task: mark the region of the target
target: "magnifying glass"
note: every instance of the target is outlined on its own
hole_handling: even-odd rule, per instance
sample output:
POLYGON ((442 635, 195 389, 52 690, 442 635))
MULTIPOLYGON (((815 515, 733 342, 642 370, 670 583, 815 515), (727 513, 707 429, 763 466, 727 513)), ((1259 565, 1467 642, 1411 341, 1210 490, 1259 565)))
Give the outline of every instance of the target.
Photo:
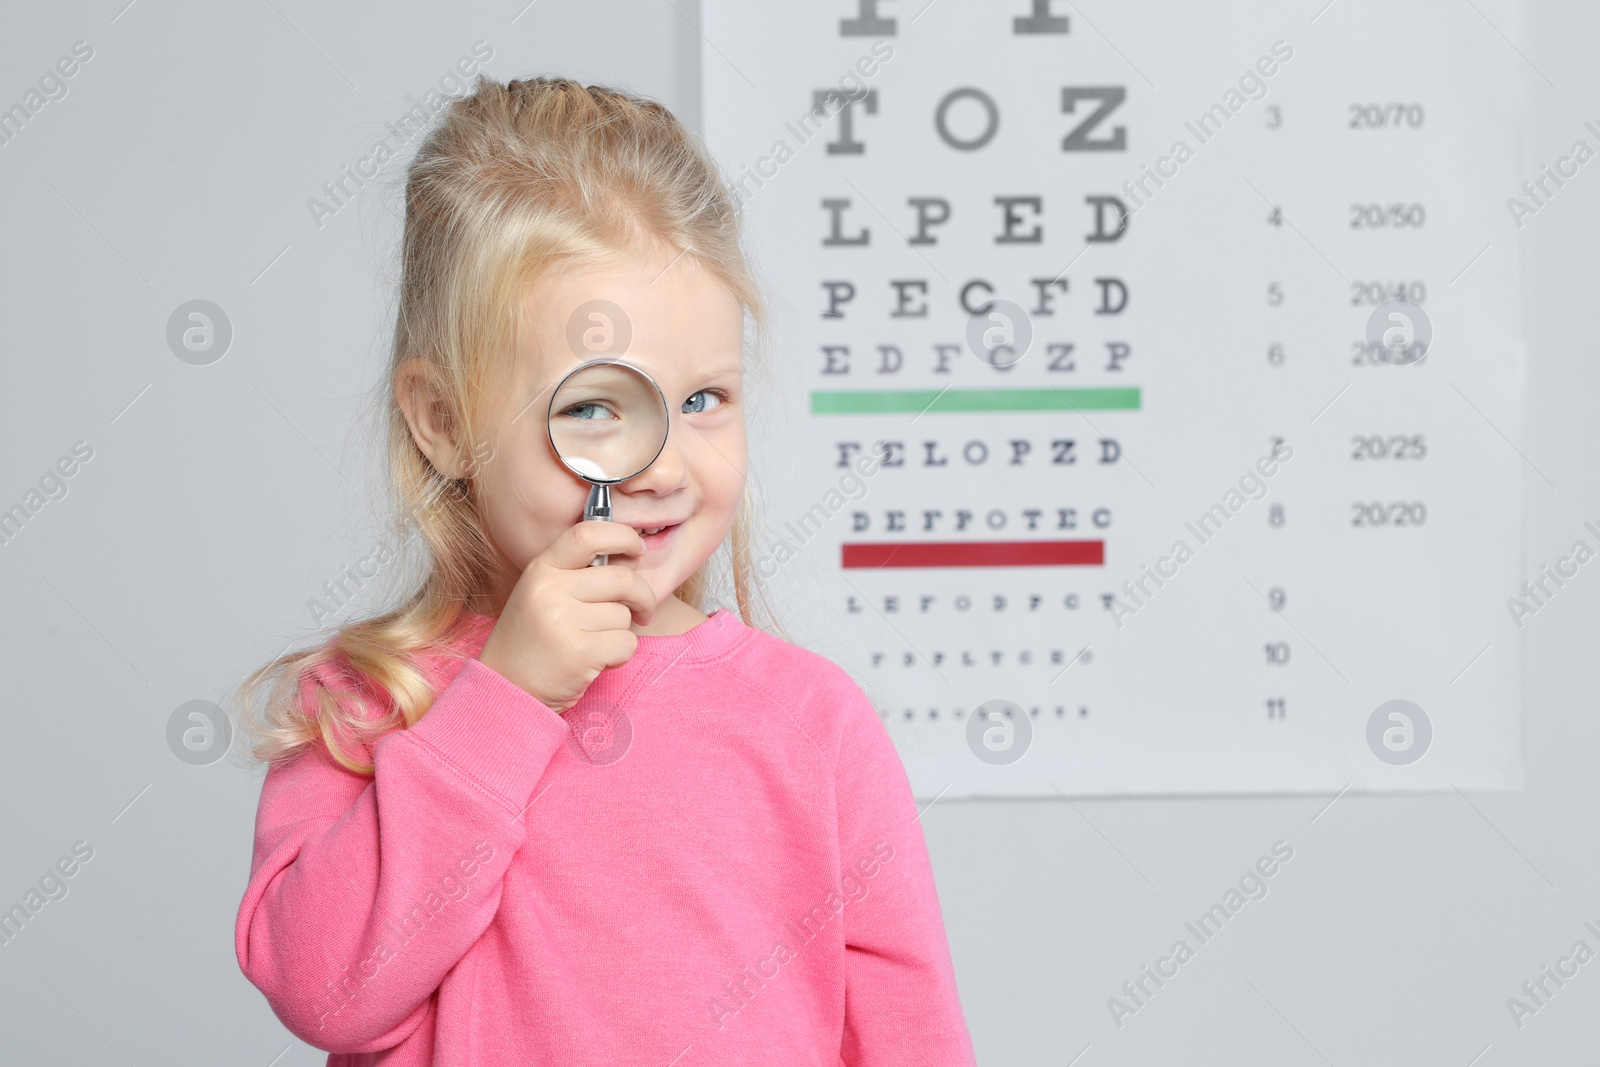
MULTIPOLYGON (((567 374, 553 391, 547 414, 548 435, 554 452, 566 467, 592 484, 584 510, 584 520, 611 521, 610 486, 633 478, 650 466, 665 446, 669 428, 669 408, 660 387, 643 369, 618 358, 604 358, 587 361, 567 374)), ((605 565, 607 555, 596 555, 589 566, 605 565)))

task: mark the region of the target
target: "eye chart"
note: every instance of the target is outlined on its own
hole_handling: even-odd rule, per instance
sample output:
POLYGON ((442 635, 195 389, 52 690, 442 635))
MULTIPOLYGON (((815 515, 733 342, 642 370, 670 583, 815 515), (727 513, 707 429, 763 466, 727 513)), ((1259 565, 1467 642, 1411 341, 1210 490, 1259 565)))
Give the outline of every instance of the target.
POLYGON ((1523 456, 1518 221, 1507 198, 1528 198, 1516 123, 1520 97, 1514 6, 1447 15, 1350 0, 1331 5, 1147 3, 1088 7, 1044 0, 893 0, 762 6, 708 0, 702 45, 704 136, 745 208, 752 248, 774 311, 778 392, 752 422, 752 468, 766 505, 757 568, 795 638, 848 669, 878 706, 920 797, 1444 790, 1520 787, 1520 632, 1507 598, 1523 597, 1523 480, 1542 477, 1523 456))

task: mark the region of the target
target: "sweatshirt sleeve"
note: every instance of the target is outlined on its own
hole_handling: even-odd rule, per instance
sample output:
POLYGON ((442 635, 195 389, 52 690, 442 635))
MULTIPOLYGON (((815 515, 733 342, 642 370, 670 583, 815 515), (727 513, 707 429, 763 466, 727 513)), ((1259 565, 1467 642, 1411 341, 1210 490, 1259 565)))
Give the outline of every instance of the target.
MULTIPOLYGON (((320 745, 268 769, 257 810, 251 872, 236 921, 236 954, 243 973, 263 993, 277 1016, 297 1038, 328 1052, 371 1052, 395 1046, 427 1019, 437 987, 496 915, 508 863, 525 838, 521 815, 569 729, 561 716, 480 661, 469 659, 416 725, 384 734, 372 748, 370 778, 344 769, 320 745)), ((317 706, 306 684, 301 690, 303 711, 314 715, 317 706)))
POLYGON ((848 688, 836 770, 842 888, 848 904, 843 909, 846 979, 845 1021, 840 1055, 844 1067, 975 1067, 975 1057, 959 998, 931 865, 909 780, 885 727, 867 696, 845 675, 848 688))

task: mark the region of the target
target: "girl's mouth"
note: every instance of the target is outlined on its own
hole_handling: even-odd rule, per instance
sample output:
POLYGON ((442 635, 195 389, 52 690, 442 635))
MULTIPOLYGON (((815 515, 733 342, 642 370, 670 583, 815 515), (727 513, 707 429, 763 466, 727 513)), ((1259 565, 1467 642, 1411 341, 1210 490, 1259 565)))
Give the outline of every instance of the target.
POLYGON ((647 553, 664 547, 680 524, 673 524, 650 529, 643 529, 639 531, 643 539, 647 553))

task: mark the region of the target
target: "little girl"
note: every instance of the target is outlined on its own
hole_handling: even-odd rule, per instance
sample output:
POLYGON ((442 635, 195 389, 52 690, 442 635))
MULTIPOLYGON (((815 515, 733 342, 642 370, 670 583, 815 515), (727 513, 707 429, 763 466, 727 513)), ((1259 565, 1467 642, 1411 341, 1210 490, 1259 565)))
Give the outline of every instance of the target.
POLYGON ((746 315, 764 337, 763 305, 740 247, 738 214, 707 153, 663 105, 616 90, 553 77, 499 83, 483 77, 426 138, 407 174, 402 273, 386 415, 395 494, 427 542, 428 574, 398 609, 345 627, 322 647, 283 656, 250 675, 235 697, 256 758, 269 764, 256 817, 253 862, 235 927, 238 963, 287 1027, 339 1065, 628 1067, 973 1065, 931 868, 908 780, 873 705, 841 667, 745 622, 753 609, 742 366, 746 315), (547 435, 546 412, 555 383, 593 354, 574 342, 592 328, 626 332, 626 359, 655 377, 671 406, 668 440, 651 467, 612 488, 613 522, 581 522, 588 485, 559 463, 547 435), (726 540, 739 615, 709 604, 708 561, 726 540), (272 681, 261 711, 252 696, 272 681))

